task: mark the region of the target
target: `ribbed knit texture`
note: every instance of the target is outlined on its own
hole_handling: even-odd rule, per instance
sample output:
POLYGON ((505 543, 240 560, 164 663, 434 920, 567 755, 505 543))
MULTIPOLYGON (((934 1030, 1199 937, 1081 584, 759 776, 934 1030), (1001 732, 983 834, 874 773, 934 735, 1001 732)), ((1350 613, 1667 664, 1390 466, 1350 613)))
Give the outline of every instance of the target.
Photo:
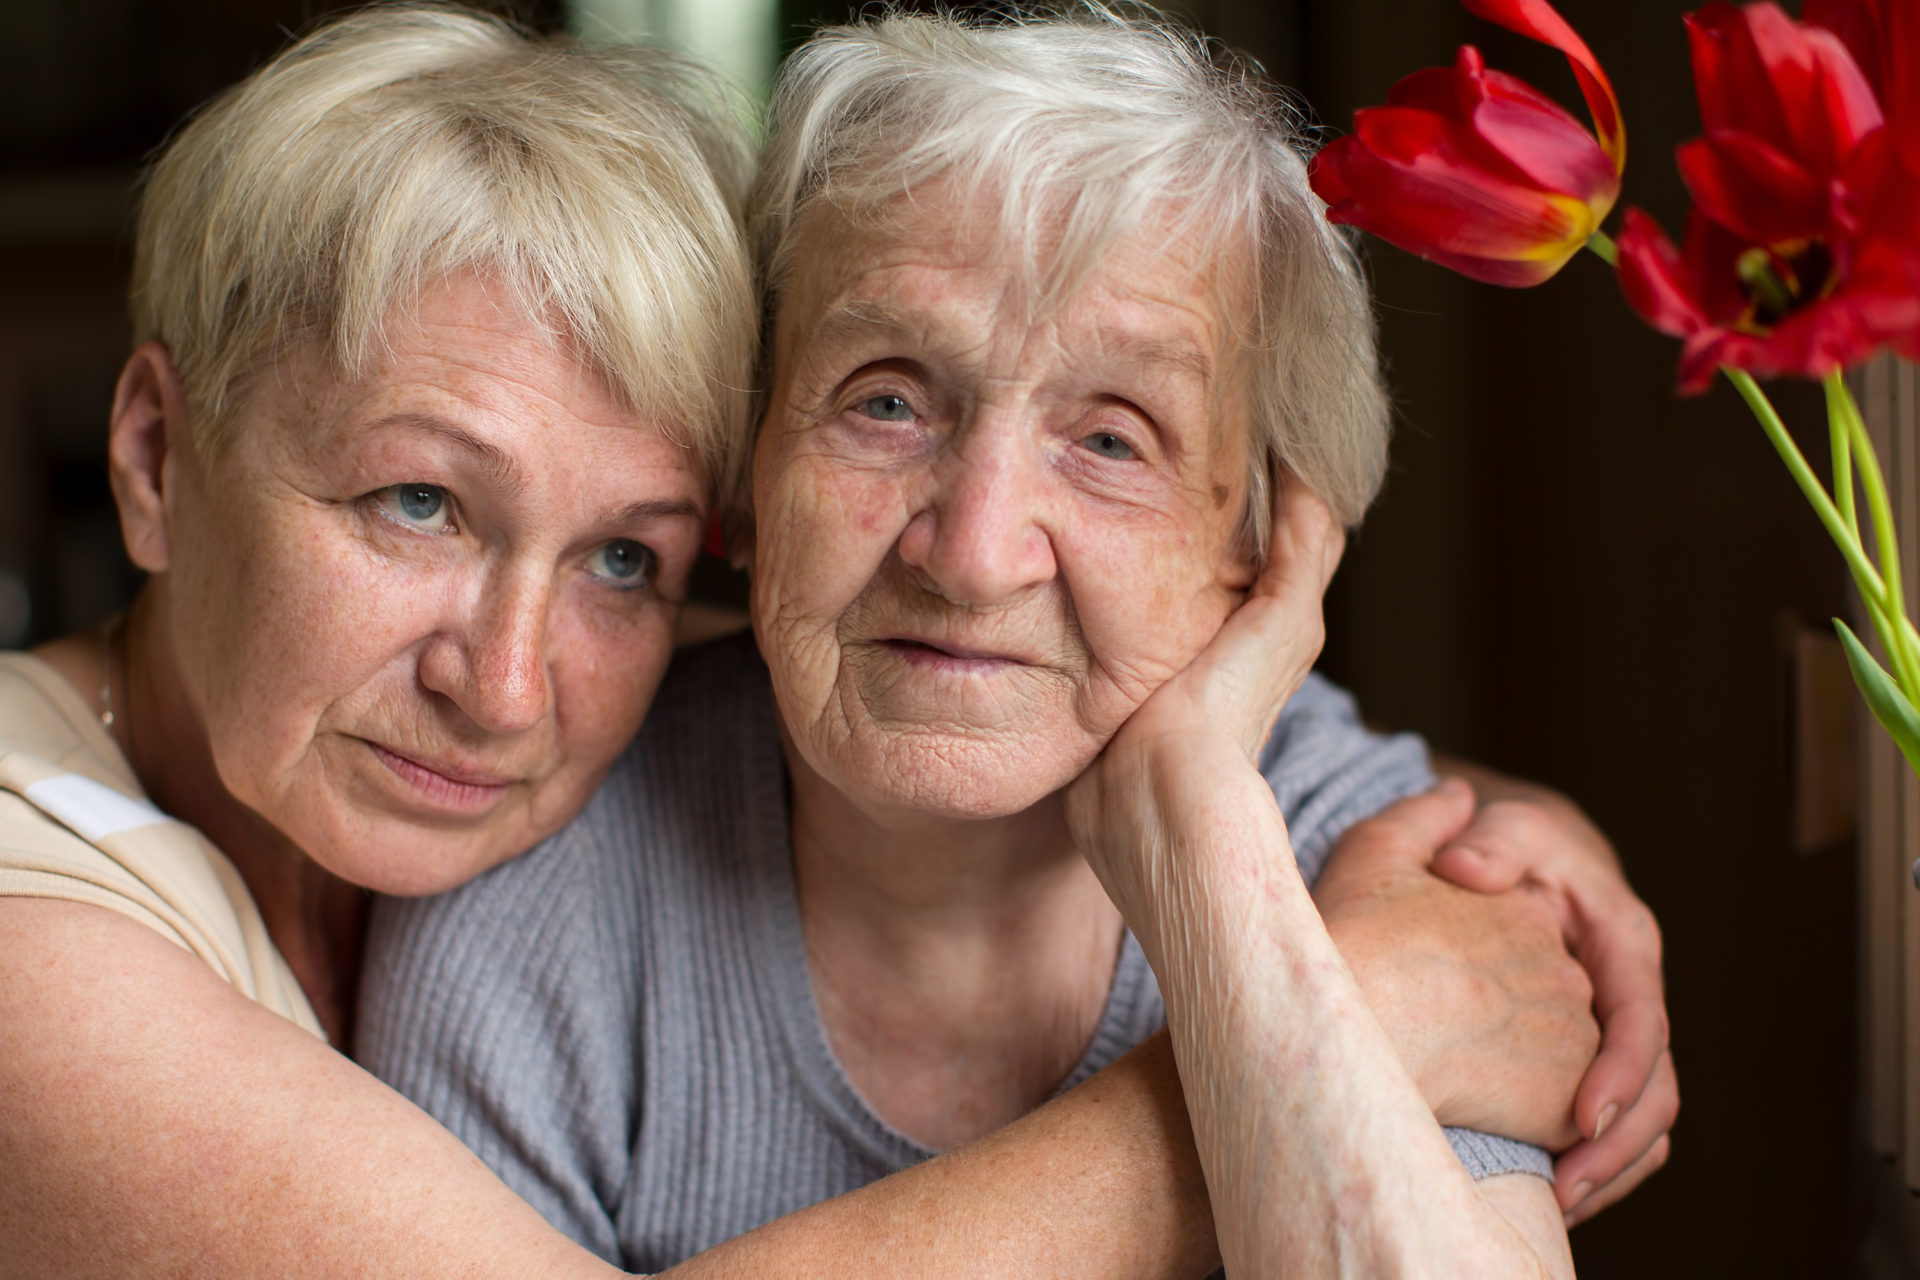
MULTIPOLYGON (((774 1218, 924 1160, 933 1153, 886 1124, 858 1095, 833 1056, 813 997, 792 876, 783 767, 768 679, 749 638, 736 636, 679 656, 637 738, 577 820, 531 852, 437 899, 381 901, 374 914, 360 1003, 359 1060, 441 1121, 557 1227, 612 1263, 654 1272, 774 1218)), ((1433 781, 1419 740, 1368 735, 1345 694, 1315 676, 1287 706, 1263 762, 1310 880, 1345 827, 1433 781)), ((1129 934, 1100 1025, 1064 1089, 1105 1066, 1164 1025, 1164 1009, 1151 970, 1129 934)), ((1521 1171, 1550 1175, 1545 1153, 1501 1138, 1448 1134, 1474 1176, 1521 1171)))

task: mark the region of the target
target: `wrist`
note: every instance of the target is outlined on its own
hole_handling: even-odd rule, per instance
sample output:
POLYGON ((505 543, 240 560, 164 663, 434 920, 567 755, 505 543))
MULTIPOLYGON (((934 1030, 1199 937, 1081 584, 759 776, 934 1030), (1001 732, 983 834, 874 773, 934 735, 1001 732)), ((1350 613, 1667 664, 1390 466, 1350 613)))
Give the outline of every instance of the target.
POLYGON ((1117 907, 1143 943, 1166 932, 1195 928, 1204 920, 1215 929, 1272 891, 1272 880, 1287 882, 1305 899, 1284 821, 1266 781, 1237 748, 1220 743, 1164 739, 1121 760, 1102 761, 1103 783, 1072 798, 1070 809, 1077 839, 1117 907))

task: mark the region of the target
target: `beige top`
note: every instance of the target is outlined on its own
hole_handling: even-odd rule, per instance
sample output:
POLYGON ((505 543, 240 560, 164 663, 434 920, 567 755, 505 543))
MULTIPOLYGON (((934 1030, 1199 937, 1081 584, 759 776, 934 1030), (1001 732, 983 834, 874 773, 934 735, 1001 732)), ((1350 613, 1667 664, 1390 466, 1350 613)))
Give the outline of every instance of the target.
POLYGON ((22 653, 0 653, 0 896, 33 897, 92 903, 133 918, 198 956, 243 994, 324 1039, 324 1033, 289 966, 273 944, 256 904, 235 866, 196 829, 168 817, 147 799, 123 754, 75 690, 47 663, 22 653))

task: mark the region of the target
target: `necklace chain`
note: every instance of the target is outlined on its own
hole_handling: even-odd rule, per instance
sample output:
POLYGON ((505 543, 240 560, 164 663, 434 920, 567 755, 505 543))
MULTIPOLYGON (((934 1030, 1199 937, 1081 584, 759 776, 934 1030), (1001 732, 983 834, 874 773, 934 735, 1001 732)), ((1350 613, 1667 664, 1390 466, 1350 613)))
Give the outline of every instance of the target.
POLYGON ((102 706, 100 717, 102 726, 110 731, 114 725, 115 718, 112 689, 112 659, 115 634, 122 620, 122 615, 116 613, 105 622, 102 629, 100 698, 102 706))

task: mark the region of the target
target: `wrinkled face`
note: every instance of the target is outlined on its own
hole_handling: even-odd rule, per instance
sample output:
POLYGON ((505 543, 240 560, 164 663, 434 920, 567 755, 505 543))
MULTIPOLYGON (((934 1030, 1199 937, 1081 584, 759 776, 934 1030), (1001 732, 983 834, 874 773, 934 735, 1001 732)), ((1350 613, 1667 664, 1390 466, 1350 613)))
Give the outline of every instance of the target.
POLYGON ((1015 256, 977 232, 959 205, 927 199, 884 232, 816 225, 813 255, 779 305, 771 404, 754 459, 753 617, 791 742, 804 764, 860 804, 973 818, 1018 813, 1076 778, 1133 710, 1211 639, 1254 575, 1237 537, 1245 505, 1249 429, 1211 274, 1189 246, 1145 238, 1120 244, 1077 295, 1035 324, 1015 256))
POLYGON ((343 379, 314 358, 290 357, 252 383, 230 442, 210 464, 191 454, 170 465, 168 619, 190 701, 204 722, 219 776, 229 790, 337 875, 383 892, 443 890, 528 848, 573 816, 638 726, 671 652, 671 625, 701 538, 705 493, 688 453, 617 401, 602 380, 533 328, 506 290, 459 278, 424 293, 415 322, 393 324, 391 358, 363 378, 343 379))

